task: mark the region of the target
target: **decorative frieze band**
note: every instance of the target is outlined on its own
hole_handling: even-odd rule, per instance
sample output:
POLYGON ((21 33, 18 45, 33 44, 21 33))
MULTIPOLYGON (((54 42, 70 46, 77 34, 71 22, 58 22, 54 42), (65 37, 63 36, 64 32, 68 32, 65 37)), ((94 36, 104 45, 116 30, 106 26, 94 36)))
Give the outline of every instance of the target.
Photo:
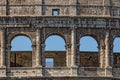
POLYGON ((80 27, 84 27, 99 28, 119 28, 120 24, 120 22, 119 18, 112 18, 108 17, 104 18, 96 17, 67 17, 69 16, 63 17, 52 17, 48 16, 50 17, 0 17, 0 26, 3 27, 31 27, 31 25, 33 25, 37 27, 74 27, 72 26, 80 27))

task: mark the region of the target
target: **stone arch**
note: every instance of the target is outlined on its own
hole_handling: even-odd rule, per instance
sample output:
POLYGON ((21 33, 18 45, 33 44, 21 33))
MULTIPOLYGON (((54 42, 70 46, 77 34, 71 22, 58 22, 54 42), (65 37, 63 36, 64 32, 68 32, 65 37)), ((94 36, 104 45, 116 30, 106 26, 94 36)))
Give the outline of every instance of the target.
POLYGON ((81 48, 82 45, 83 45, 83 48, 85 48, 84 50, 80 50, 80 64, 82 67, 99 67, 99 61, 101 61, 99 60, 99 54, 98 53, 99 53, 99 49, 98 49, 98 41, 96 40, 96 38, 94 38, 93 36, 90 36, 91 35, 83 36, 81 37, 81 39, 80 39, 80 48, 79 49, 81 48), (81 40, 83 39, 84 42, 83 42, 84 44, 81 44, 81 40), (89 43, 87 43, 87 45, 86 45, 86 41, 90 41, 89 43), (87 48, 87 46, 90 46, 87 48), (94 47, 91 49, 91 47, 94 47), (88 50, 86 50, 86 47, 88 50), (90 44, 90 45, 88 45, 88 44, 90 44), (91 46, 93 44, 93 46, 91 46), (91 43, 93 43, 91 44, 91 43), (85 45, 85 46, 84 45, 85 45), (94 46, 95 45, 95 46, 94 46), (95 49, 94 49, 95 48, 95 49))
MULTIPOLYGON (((25 51, 25 49, 26 48, 26 50, 31 50, 32 52, 32 42, 29 37, 25 36, 21 35, 23 36, 20 35, 15 37, 14 37, 11 42, 11 50, 15 51, 13 48, 12 50, 13 46, 12 48, 13 44, 15 48, 16 47, 19 47, 15 44, 20 42, 16 41, 21 39, 19 38, 22 38, 21 41, 25 41, 27 43, 22 42, 25 43, 22 45, 22 43, 20 44, 23 46, 26 46, 25 48, 22 47, 24 49, 21 49, 21 51, 25 51), (29 45, 29 49, 27 49, 26 47, 28 47, 29 45), (26 44, 28 45, 25 45, 26 44)), ((18 51, 18 50, 17 49, 17 51, 18 51)))
MULTIPOLYGON (((19 37, 23 37, 24 38, 24 40, 27 40, 27 42, 31 43, 30 45, 28 45, 29 46, 29 49, 31 47, 31 50, 27 50, 27 51, 22 49, 21 50, 18 49, 13 51, 10 49, 10 67, 32 67, 32 53, 33 53, 33 49, 32 49, 32 42, 31 39, 28 36, 22 35, 19 34, 19 35, 16 35, 11 38, 11 42, 10 42, 12 44, 12 40, 14 44, 14 40, 16 40, 18 38, 20 40, 20 38, 19 37)), ((23 47, 23 45, 19 47, 23 47)), ((22 39, 21 40, 22 41, 22 39)), ((22 43, 21 43, 22 44, 22 43)), ((27 44, 27 43, 26 43, 27 44)), ((25 44, 24 44, 25 45, 25 44)), ((26 48, 26 47, 25 48, 26 48)))
POLYGON ((114 67, 115 67, 119 68, 120 66, 120 36, 115 36, 113 40, 113 48, 112 48, 114 59, 113 57, 114 61, 113 59, 114 63, 113 61, 114 67))
MULTIPOLYGON (((66 48, 63 49, 63 48, 62 49, 58 49, 56 48, 56 50, 54 49, 54 50, 45 51, 45 56, 46 58, 51 58, 54 59, 54 67, 63 67, 66 66, 66 48), (57 62, 59 60, 59 62, 57 62), (51 53, 52 52, 52 53, 51 53)), ((62 37, 60 35, 52 34, 52 35, 47 36, 46 40, 45 40, 45 43, 46 43, 47 39, 50 39, 50 38, 55 39, 56 38, 60 39, 60 42, 55 42, 55 44, 54 43, 52 43, 53 44, 53 46, 55 45, 55 47, 57 47, 57 46, 60 45, 61 47, 65 47, 65 39, 62 37), (57 46, 55 44, 57 44, 58 43, 58 45, 57 46), (62 45, 59 44, 59 43, 61 43, 62 45), (62 42, 62 43, 61 42, 62 42), (64 42, 64 43, 63 43, 64 42)), ((48 46, 47 43, 46 46, 48 46)), ((60 48, 60 47, 59 48, 60 48)), ((47 67, 47 66, 46 67, 47 67)))
POLYGON ((85 34, 80 35, 79 39, 83 38, 81 37, 89 36, 93 38, 94 40, 95 38, 95 40, 99 46, 100 42, 99 38, 101 37, 98 37, 97 33, 95 34, 92 33, 90 34, 86 32, 85 34))
POLYGON ((118 36, 116 36, 113 40, 113 46, 113 52, 119 52, 120 54, 120 48, 119 50, 118 47, 120 44, 119 40, 120 42, 120 37, 118 36), (118 49, 117 50, 114 50, 114 49, 118 49))
MULTIPOLYGON (((83 39, 87 38, 92 40, 92 42, 93 40, 95 45, 96 43, 96 48, 97 50, 95 51, 99 51, 98 47, 99 45, 97 38, 94 36, 88 35, 84 35, 86 36, 81 36, 80 40, 79 41, 80 46, 81 48, 81 43, 80 45, 81 39, 85 38, 83 39)), ((87 41, 88 41, 88 40, 87 39, 87 41)), ((80 49, 80 48, 79 47, 79 49, 80 49)))
MULTIPOLYGON (((59 45, 61 45, 61 47, 65 47, 65 42, 64 39, 60 36, 59 35, 52 35, 48 37, 45 42, 47 42, 47 40, 51 38, 54 39, 55 41, 57 41, 56 43, 57 44, 57 42, 58 42, 59 45), (59 44, 58 40, 62 43, 62 45, 61 44, 59 44), (56 40, 55 38, 57 38, 56 40), (64 46, 63 46, 64 45, 64 46)), ((54 47, 54 43, 52 43, 54 47)), ((65 50, 65 48, 64 49, 65 50)), ((47 45, 46 46, 47 46, 47 45)), ((57 46, 56 47, 57 47, 57 46)), ((56 48, 57 49, 57 48, 56 48)), ((61 51, 61 50, 60 51, 61 51)))
POLYGON ((15 37, 20 36, 25 36, 29 38, 31 41, 33 45, 33 40, 31 35, 30 34, 22 33, 17 33, 15 34, 11 34, 13 35, 9 37, 8 42, 9 43, 11 44, 11 42, 15 37))
POLYGON ((50 33, 46 35, 44 42, 45 42, 47 38, 54 35, 58 35, 59 36, 63 39, 64 39, 66 45, 67 41, 67 40, 64 34, 56 33, 50 33))

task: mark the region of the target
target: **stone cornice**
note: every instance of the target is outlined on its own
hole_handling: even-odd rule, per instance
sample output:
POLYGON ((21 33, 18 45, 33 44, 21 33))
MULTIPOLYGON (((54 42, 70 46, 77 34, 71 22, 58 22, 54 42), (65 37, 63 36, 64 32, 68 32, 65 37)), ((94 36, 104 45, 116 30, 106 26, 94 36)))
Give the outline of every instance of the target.
POLYGON ((79 27, 84 27, 99 28, 116 28, 118 29, 120 25, 120 18, 118 17, 103 16, 99 17, 101 16, 96 17, 94 16, 0 16, 0 26, 3 27, 29 27, 33 26, 37 27, 41 26, 39 27, 74 27, 72 26, 79 27))

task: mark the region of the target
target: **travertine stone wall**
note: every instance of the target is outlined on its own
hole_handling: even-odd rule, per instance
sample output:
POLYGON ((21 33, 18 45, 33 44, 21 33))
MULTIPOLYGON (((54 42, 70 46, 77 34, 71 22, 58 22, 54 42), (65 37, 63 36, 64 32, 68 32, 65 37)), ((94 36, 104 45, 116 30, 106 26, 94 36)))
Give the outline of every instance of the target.
POLYGON ((11 52, 10 57, 11 64, 9 65, 12 67, 32 67, 32 52, 11 52))
POLYGON ((6 5, 6 0, 2 0, 1 2, 0 0, 0 5, 6 5))
POLYGON ((30 16, 41 15, 42 10, 41 5, 42 1, 40 0, 10 0, 8 5, 10 5, 9 9, 10 11, 9 10, 10 14, 10 15, 15 16, 21 15, 22 16, 26 16, 24 15, 30 16))
POLYGON ((17 7, 15 6, 11 6, 10 9, 10 14, 14 16, 20 15, 24 15, 22 16, 27 15, 35 15, 35 6, 21 6, 17 7))
POLYGON ((11 79, 24 80, 24 79, 27 80, 119 80, 119 78, 115 78, 101 77, 46 77, 42 78, 40 77, 34 78, 36 77, 31 77, 17 78, 10 77, 8 78, 1 78, 1 80, 7 80, 11 79))
MULTIPOLYGON (((10 5, 34 5, 39 3, 37 3, 38 0, 9 0, 9 3, 10 5)), ((39 0, 40 1, 40 0, 39 0)))
POLYGON ((10 76, 8 77, 19 76, 46 76, 48 77, 60 75, 59 76, 88 76, 86 77, 93 76, 105 76, 109 77, 116 76, 114 77, 119 76, 119 63, 119 55, 117 54, 118 55, 113 54, 113 43, 115 38, 119 36, 120 36, 120 18, 119 20, 120 14, 120 6, 119 8, 120 1, 118 0, 1 0, 0 3, 0 58, 0 68, 1 66, 0 74, 4 76, 10 76), (23 55, 18 53, 16 58, 17 60, 12 59, 11 57, 13 57, 11 53, 11 42, 14 37, 21 35, 29 37, 32 43, 32 50, 31 55, 28 56, 30 59, 27 58, 27 60, 23 61, 22 60, 26 58, 19 58, 17 57, 21 56, 27 56, 25 52, 23 55), (46 53, 45 50, 45 40, 52 35, 56 35, 61 36, 65 41, 66 45, 66 52, 50 52, 46 53), (83 52, 79 52, 79 47, 81 46, 79 40, 84 36, 90 36, 94 38, 98 43, 98 50, 100 50, 96 53, 92 52, 88 52, 88 54, 83 52), (19 61, 27 63, 27 61, 31 63, 30 64, 26 64, 31 66, 29 69, 24 63, 24 68, 16 68, 10 67, 10 59, 16 61, 20 62, 19 61), (54 57, 56 62, 54 63, 56 64, 54 68, 46 68, 45 65, 45 57, 54 57), (59 11, 59 15, 58 16, 54 16, 52 15, 53 11, 51 10, 56 9, 60 10, 59 11), (67 74, 63 75, 63 73, 67 74))
POLYGON ((78 3, 82 5, 87 5, 85 4, 90 5, 103 5, 103 0, 78 0, 78 3))
POLYGON ((0 6, 0 14, 1 16, 5 16, 6 14, 6 6, 0 6))
POLYGON ((54 9, 58 9, 59 11, 59 16, 65 16, 69 15, 69 7, 67 6, 60 6, 62 7, 56 6, 43 6, 43 14, 47 16, 52 16, 52 10, 54 9))
POLYGON ((71 0, 43 0, 45 5, 69 5, 69 1, 71 0))
POLYGON ((6 14, 6 0, 2 0, 1 2, 0 0, 0 15, 5 16, 6 14))
MULTIPOLYGON (((19 52, 12 52, 11 55, 11 59, 10 57, 11 61, 11 67, 18 67, 17 66, 17 65, 15 66, 14 65, 15 62, 20 65, 18 65, 20 67, 31 67, 32 65, 32 57, 31 53, 33 52, 28 51, 30 52, 21 52, 17 51, 19 52), (15 58, 16 56, 16 60, 15 58)), ((97 52, 81 52, 79 53, 80 59, 80 66, 78 67, 97 67, 101 66, 99 64, 99 53, 97 52)), ((66 67, 66 52, 64 51, 46 51, 45 54, 45 58, 53 58, 54 60, 54 67, 66 67)), ((112 67, 119 68, 120 68, 120 54, 118 53, 114 53, 114 66, 112 67)))
POLYGON ((120 6, 120 1, 118 0, 111 0, 111 4, 114 6, 120 6))
POLYGON ((79 57, 80 55, 80 66, 83 67, 99 67, 99 53, 97 52, 80 52, 79 57))
POLYGON ((84 7, 80 6, 82 7, 79 6, 77 9, 77 15, 103 15, 103 7, 99 6, 93 7, 95 6, 85 6, 87 7, 83 6, 84 7))
POLYGON ((65 67, 66 65, 66 52, 64 51, 59 52, 61 51, 52 51, 54 52, 50 51, 46 51, 48 52, 45 52, 45 57, 48 58, 53 58, 54 60, 54 66, 57 67, 65 67))
POLYGON ((55 9, 59 9, 59 16, 69 16, 67 15, 74 16, 81 15, 88 16, 88 15, 95 16, 99 16, 97 15, 102 16, 100 15, 109 16, 118 16, 120 15, 119 6, 119 2, 120 4, 119 0, 110 0, 112 1, 108 0, 73 0, 75 1, 71 0, 10 0, 7 2, 6 0, 2 0, 0 3, 0 14, 1 16, 5 15, 18 16, 43 16, 41 15, 48 16, 52 16, 52 10, 55 9), (110 7, 111 6, 113 7, 110 7))

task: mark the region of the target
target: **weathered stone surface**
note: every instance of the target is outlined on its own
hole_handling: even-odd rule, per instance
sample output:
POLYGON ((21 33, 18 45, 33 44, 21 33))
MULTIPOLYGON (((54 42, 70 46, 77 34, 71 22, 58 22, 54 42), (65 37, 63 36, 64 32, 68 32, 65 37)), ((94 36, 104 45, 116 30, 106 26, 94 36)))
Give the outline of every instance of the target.
POLYGON ((0 3, 0 77, 7 77, 0 79, 5 80, 9 78, 14 80, 16 76, 18 80, 22 79, 29 80, 56 80, 117 80, 117 77, 120 77, 120 62, 119 53, 113 53, 113 44, 115 37, 120 36, 120 0, 1 0, 0 3), (32 51, 28 52, 23 51, 23 52, 18 51, 14 52, 11 51, 11 43, 14 38, 21 35, 30 38, 32 45, 32 51), (64 39, 65 43, 66 51, 45 51, 45 46, 46 48, 45 42, 47 38, 52 35, 56 35, 60 36, 64 39), (79 51, 80 43, 80 39, 85 36, 91 36, 97 41, 98 45, 98 52, 83 52, 79 51), (55 62, 53 67, 45 67, 45 58, 50 58, 54 58, 55 62), (54 10, 57 11, 58 15, 54 16, 54 10), (11 64, 9 64, 12 63, 12 67, 11 64))
POLYGON ((44 78, 38 77, 31 77, 27 78, 29 77, 19 78, 13 78, 9 77, 7 78, 1 78, 0 80, 4 80, 2 79, 7 80, 119 80, 119 78, 114 78, 100 77, 81 77, 83 78, 79 77, 78 78, 72 77, 48 77, 44 78))

